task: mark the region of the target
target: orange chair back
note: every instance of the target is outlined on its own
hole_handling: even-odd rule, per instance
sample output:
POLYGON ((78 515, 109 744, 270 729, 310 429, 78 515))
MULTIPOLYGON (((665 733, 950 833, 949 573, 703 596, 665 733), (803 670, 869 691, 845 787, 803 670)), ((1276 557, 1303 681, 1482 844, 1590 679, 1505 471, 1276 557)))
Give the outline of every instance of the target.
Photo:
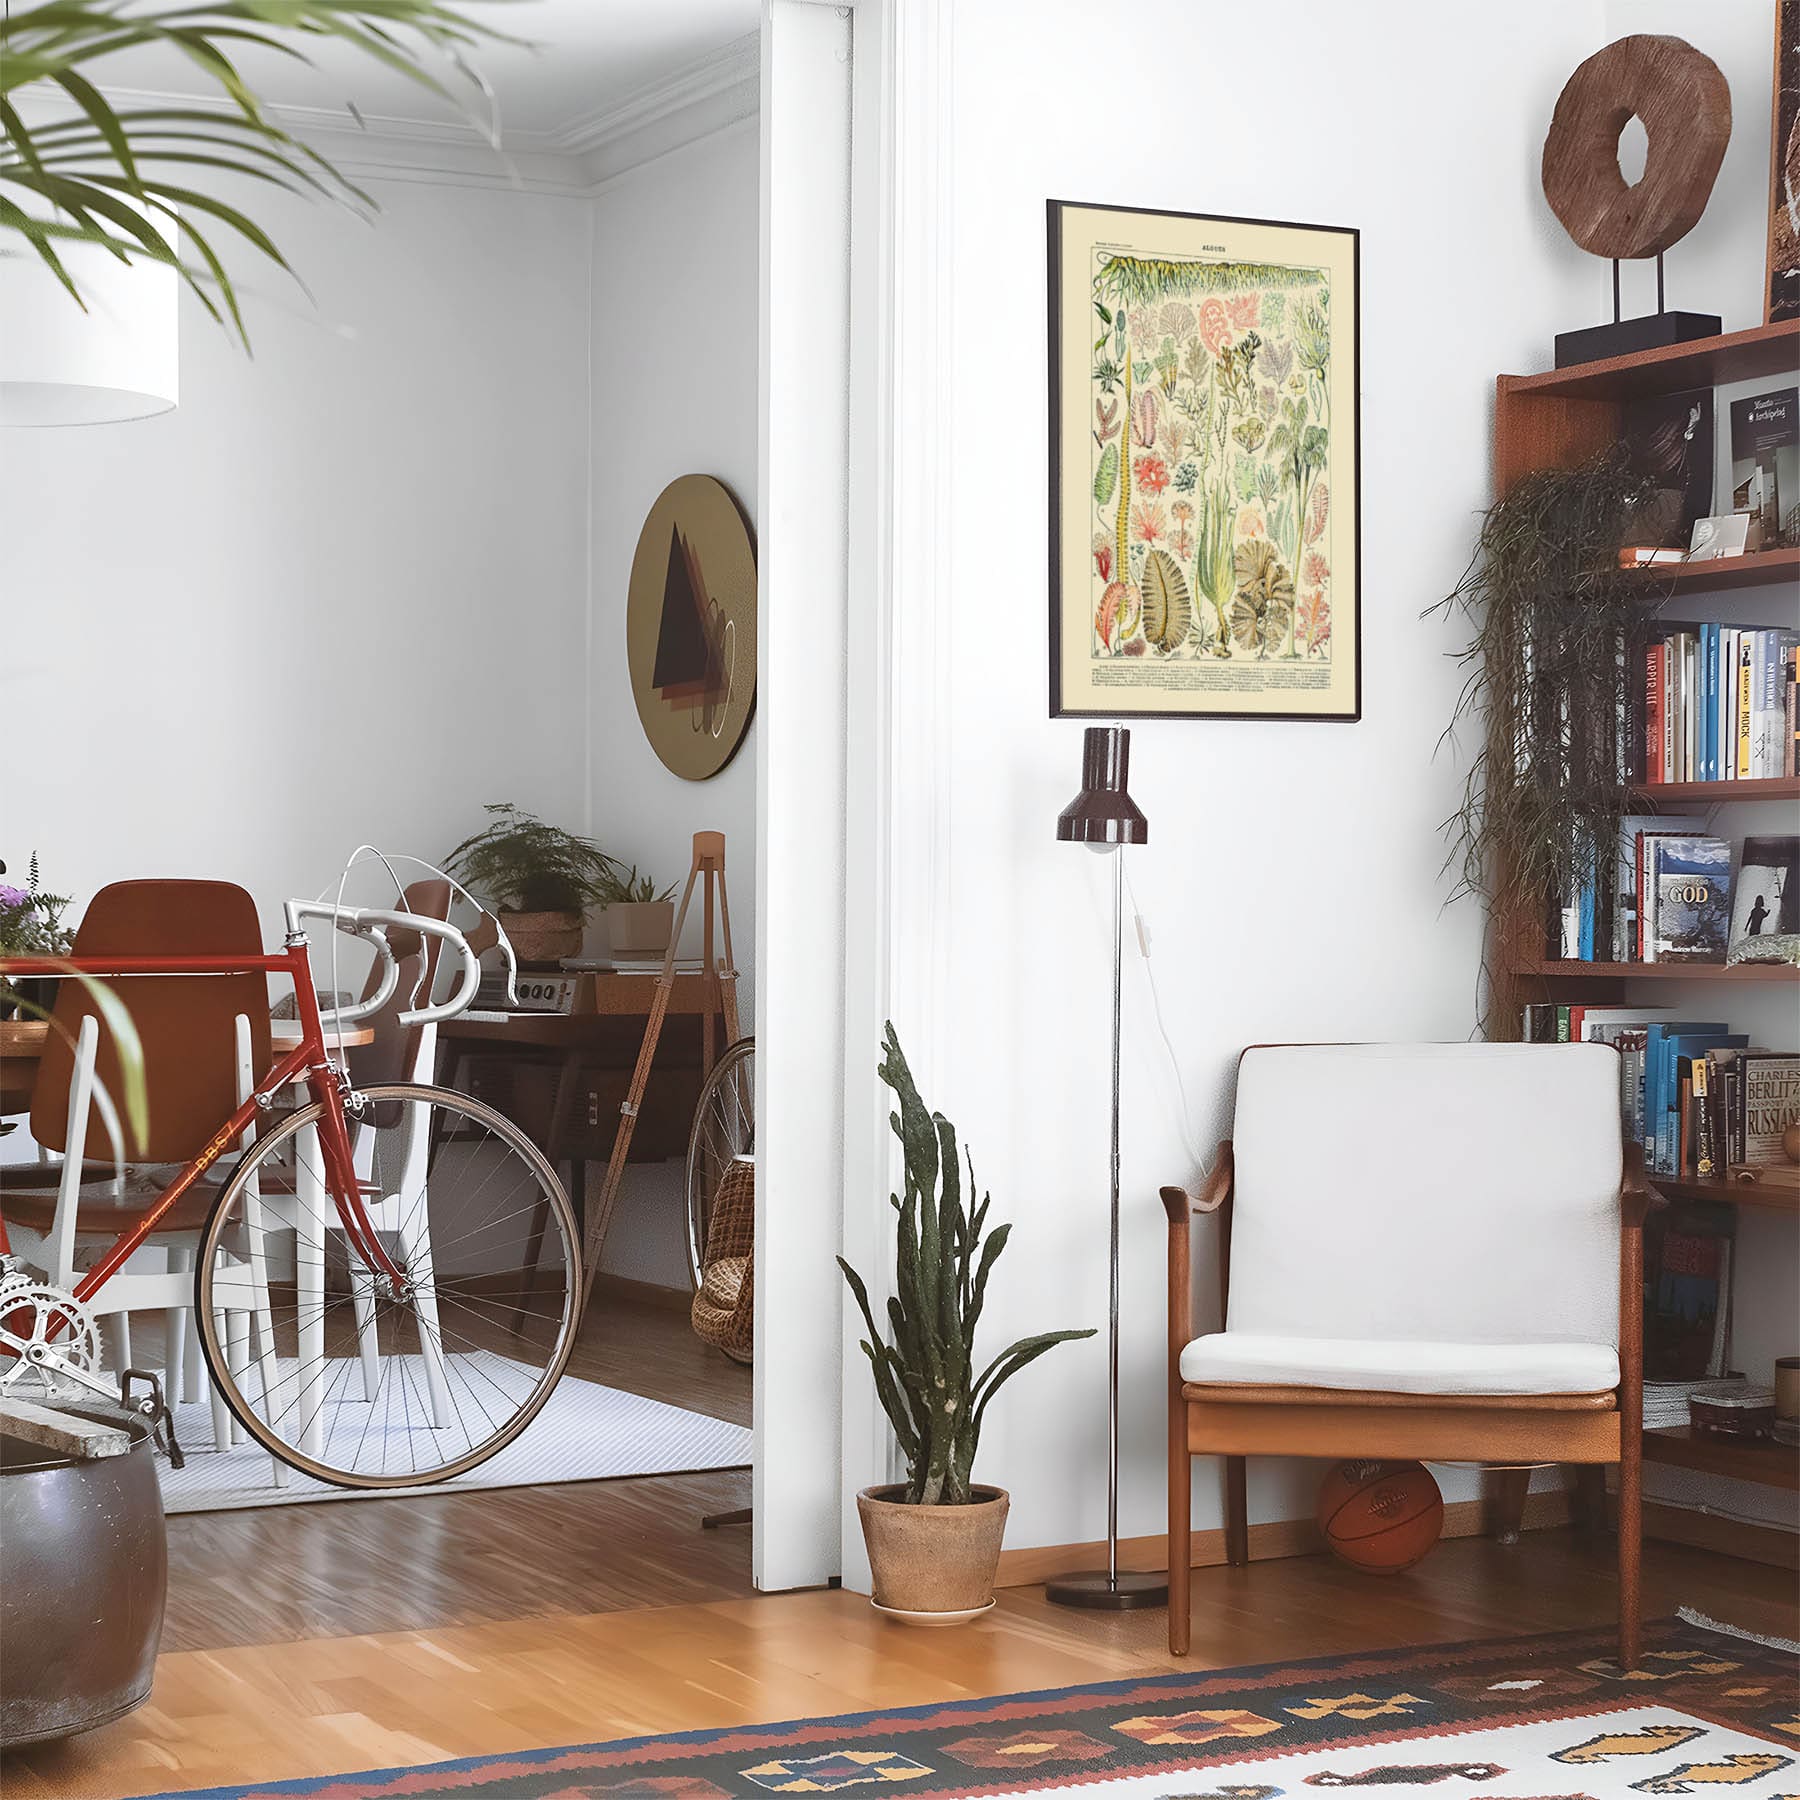
MULTIPOLYGON (((140 1039, 148 1104, 147 1140, 124 1145, 128 1161, 184 1162, 199 1152, 238 1106, 235 1018, 249 1017, 254 1074, 259 1078, 271 1064, 268 977, 260 972, 237 975, 127 977, 109 984, 133 1020, 140 1039)), ((171 879, 115 882, 94 895, 77 933, 73 953, 79 957, 262 954, 264 946, 254 901, 244 889, 227 882, 171 879)), ((113 1035, 88 990, 77 981, 60 981, 52 1031, 36 1075, 30 1118, 32 1136, 48 1149, 110 1161, 112 1144, 98 1108, 91 1109, 85 1146, 68 1144, 68 1102, 74 1042, 85 1016, 98 1017, 97 1073, 124 1119, 125 1079, 113 1035)))

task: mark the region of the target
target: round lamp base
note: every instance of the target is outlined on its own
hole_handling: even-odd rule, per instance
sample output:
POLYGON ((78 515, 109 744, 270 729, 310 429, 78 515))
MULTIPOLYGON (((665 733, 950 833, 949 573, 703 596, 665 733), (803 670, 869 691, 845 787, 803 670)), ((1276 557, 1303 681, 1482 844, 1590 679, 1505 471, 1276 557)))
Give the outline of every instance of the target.
POLYGON ((1168 1577, 1162 1572, 1121 1571, 1113 1578, 1104 1570, 1080 1572, 1053 1579, 1045 1584, 1046 1599, 1059 1605, 1092 1610, 1135 1610, 1166 1605, 1168 1600, 1168 1577))

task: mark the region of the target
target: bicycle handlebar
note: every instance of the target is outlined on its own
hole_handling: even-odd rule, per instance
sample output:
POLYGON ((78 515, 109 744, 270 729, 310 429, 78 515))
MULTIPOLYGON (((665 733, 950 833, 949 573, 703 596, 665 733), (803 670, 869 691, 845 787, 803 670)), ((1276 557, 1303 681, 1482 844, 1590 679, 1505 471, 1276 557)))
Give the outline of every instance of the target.
MULTIPOLYGON (((401 1011, 397 1022, 405 1028, 441 1021, 464 1011, 474 999, 480 982, 479 953, 459 929, 443 920, 389 909, 356 908, 315 901, 293 900, 286 903, 285 912, 290 935, 300 930, 303 919, 329 920, 335 928, 372 944, 383 965, 381 981, 372 997, 321 1012, 327 1023, 351 1023, 379 1011, 391 999, 398 979, 398 955, 386 934, 391 930, 439 937, 457 955, 460 963, 456 987, 445 1001, 401 1011)), ((489 924, 507 965, 510 991, 516 966, 509 940, 486 912, 476 935, 485 938, 489 924)))

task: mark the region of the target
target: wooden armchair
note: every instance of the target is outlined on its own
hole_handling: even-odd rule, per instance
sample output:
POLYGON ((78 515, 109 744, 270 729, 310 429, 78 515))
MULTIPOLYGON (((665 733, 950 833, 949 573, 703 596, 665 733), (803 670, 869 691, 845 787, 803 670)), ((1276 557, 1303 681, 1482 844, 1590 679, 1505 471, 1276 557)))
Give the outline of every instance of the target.
POLYGON ((1163 1188, 1169 1224, 1168 1504, 1171 1654, 1189 1650, 1191 1457, 1223 1456, 1227 1561, 1248 1562, 1245 1458, 1251 1454, 1618 1466, 1619 1662, 1633 1667, 1639 1650, 1642 1218, 1651 1202, 1638 1146, 1621 1142, 1617 1054, 1607 1046, 1455 1045, 1256 1046, 1241 1056, 1234 1125, 1199 1196, 1163 1188), (1196 1335, 1191 1317, 1190 1216, 1217 1214, 1221 1331, 1196 1335))

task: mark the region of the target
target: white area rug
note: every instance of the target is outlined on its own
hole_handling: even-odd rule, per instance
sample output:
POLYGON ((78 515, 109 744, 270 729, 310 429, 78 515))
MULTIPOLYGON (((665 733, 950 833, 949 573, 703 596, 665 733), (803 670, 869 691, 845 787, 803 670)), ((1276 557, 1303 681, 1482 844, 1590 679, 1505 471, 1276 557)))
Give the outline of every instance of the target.
MULTIPOLYGON (((157 1457, 166 1510, 169 1514, 334 1500, 354 1500, 746 1467, 752 1459, 752 1432, 747 1428, 588 1381, 565 1376, 525 1433, 491 1460, 453 1481, 373 1492, 328 1486, 288 1469, 282 1487, 275 1484, 269 1454, 249 1439, 224 1453, 215 1450, 211 1406, 204 1400, 175 1408, 176 1435, 188 1461, 179 1472, 157 1457)), ((363 1466, 382 1467, 382 1458, 366 1451, 363 1466)))

